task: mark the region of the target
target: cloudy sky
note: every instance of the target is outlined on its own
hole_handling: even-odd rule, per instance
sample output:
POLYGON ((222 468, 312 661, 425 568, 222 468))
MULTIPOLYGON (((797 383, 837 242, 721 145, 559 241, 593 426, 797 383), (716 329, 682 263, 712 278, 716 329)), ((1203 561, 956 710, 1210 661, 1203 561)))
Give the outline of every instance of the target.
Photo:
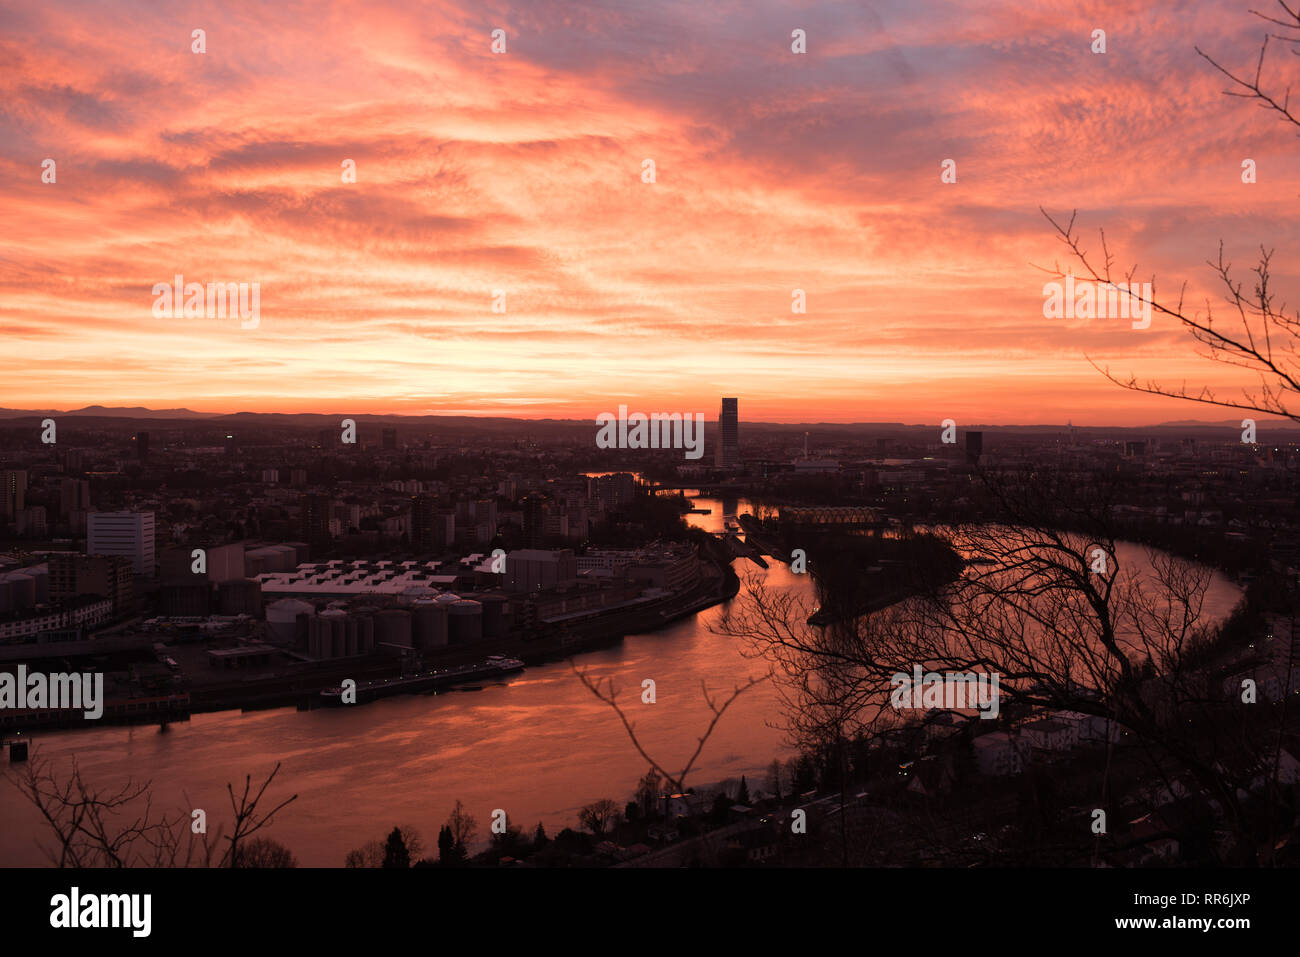
MULTIPOLYGON (((491 414, 588 418, 626 402, 635 410, 716 412, 719 395, 740 395, 742 418, 769 420, 1148 423, 1177 418, 1229 419, 1233 413, 1135 395, 1106 382, 1087 357, 1120 373, 1232 388, 1232 370, 1196 358, 1188 336, 1158 315, 1145 331, 1122 319, 1044 319, 1042 267, 1067 260, 1038 208, 1077 214, 1092 247, 1101 226, 1118 260, 1170 295, 1186 280, 1192 305, 1220 298, 1207 265, 1221 242, 1245 281, 1261 244, 1278 249, 1275 280, 1284 294, 1294 283, 1300 167, 1295 130, 1248 102, 1231 99, 1196 45, 1251 73, 1264 28, 1243 3, 1110 3, 782 2, 379 2, 320 4, 57 2, 0 6, 0 406, 71 408, 91 403, 234 410, 491 414), (153 287, 180 274, 188 281, 260 283, 260 321, 155 316, 153 287), (1256 160, 1258 183, 1241 183, 1242 159, 1256 160), (805 290, 807 314, 791 313, 792 289, 805 290), (807 54, 791 53, 792 30, 806 31, 807 54), (956 160, 957 183, 940 182, 943 160, 956 160), (1105 29, 1107 52, 1091 53, 1091 32, 1105 29), (193 30, 206 31, 206 53, 191 52, 193 30), (56 183, 42 183, 43 160, 55 159, 56 183), (493 30, 505 30, 506 53, 491 52, 493 30), (656 183, 642 182, 643 160, 654 160, 656 183), (355 161, 356 183, 342 182, 345 159, 355 161), (505 291, 505 314, 492 311, 494 291, 505 291)), ((1275 75, 1295 77, 1297 61, 1278 50, 1275 75)))

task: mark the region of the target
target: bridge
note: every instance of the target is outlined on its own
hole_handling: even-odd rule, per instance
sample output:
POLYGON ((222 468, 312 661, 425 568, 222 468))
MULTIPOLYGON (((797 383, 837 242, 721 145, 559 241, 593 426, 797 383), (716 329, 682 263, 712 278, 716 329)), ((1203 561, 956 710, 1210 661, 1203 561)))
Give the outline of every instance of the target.
POLYGON ((642 483, 638 486, 653 495, 663 491, 698 491, 705 494, 718 486, 707 482, 694 482, 692 483, 674 484, 642 483))

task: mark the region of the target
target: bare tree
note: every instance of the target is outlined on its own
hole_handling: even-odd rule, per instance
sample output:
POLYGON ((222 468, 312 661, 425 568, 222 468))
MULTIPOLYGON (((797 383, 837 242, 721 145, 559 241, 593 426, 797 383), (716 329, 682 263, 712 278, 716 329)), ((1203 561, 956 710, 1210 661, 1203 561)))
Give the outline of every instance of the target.
POLYGON ((775 660, 793 731, 807 740, 843 739, 846 727, 870 735, 896 715, 887 710, 894 675, 909 675, 917 664, 926 671, 998 674, 1002 710, 1067 710, 1103 717, 1125 728, 1141 748, 1153 774, 1165 784, 1175 772, 1190 774, 1223 808, 1230 823, 1244 838, 1252 826, 1238 795, 1250 788, 1260 762, 1241 757, 1263 739, 1247 725, 1256 719, 1210 681, 1204 663, 1212 658, 1217 631, 1202 621, 1210 571, 1171 556, 1150 551, 1141 567, 1123 567, 1104 489, 1083 489, 1075 478, 1037 471, 982 477, 1003 521, 997 524, 961 526, 950 534, 958 550, 985 559, 956 582, 837 627, 817 628, 807 624, 807 609, 792 594, 772 591, 755 577, 746 583, 747 598, 728 620, 727 632, 748 641, 753 652, 775 660))
POLYGON ((570 658, 570 664, 575 674, 593 695, 610 706, 622 723, 635 749, 646 760, 650 767, 669 783, 679 793, 685 791, 685 781, 725 712, 743 693, 766 680, 770 675, 749 678, 746 683, 735 686, 732 693, 720 703, 710 692, 706 684, 702 682, 703 697, 713 717, 698 738, 695 749, 681 769, 675 773, 668 770, 645 750, 635 731, 635 727, 617 701, 618 692, 611 678, 606 691, 604 679, 592 678, 589 672, 580 670, 570 658))
POLYGON ((651 817, 660 813, 659 801, 662 785, 662 776, 651 767, 637 784, 636 799, 641 808, 643 816, 651 817))
MULTIPOLYGON (((1296 349, 1300 328, 1300 313, 1287 311, 1284 303, 1279 303, 1270 284, 1273 251, 1262 247, 1251 291, 1232 275, 1232 264, 1226 260, 1222 241, 1216 261, 1208 261, 1223 289, 1223 297, 1227 305, 1228 321, 1224 322, 1207 299, 1202 309, 1192 311, 1186 304, 1186 281, 1174 303, 1159 300, 1153 276, 1149 296, 1136 283, 1137 266, 1120 273, 1103 231, 1099 229, 1101 256, 1090 253, 1075 225, 1076 212, 1064 221, 1042 211, 1082 270, 1082 278, 1116 288, 1133 301, 1135 310, 1148 305, 1154 312, 1175 319, 1192 333, 1200 357, 1248 370, 1258 378, 1258 387, 1242 389, 1240 397, 1225 397, 1206 385, 1197 390, 1186 385, 1172 386, 1152 380, 1140 381, 1134 373, 1122 378, 1089 357, 1089 362, 1110 381, 1128 390, 1214 406, 1277 415, 1300 422, 1300 411, 1295 404, 1300 392, 1300 361, 1296 349)), ((1048 272, 1061 279, 1067 274, 1058 265, 1048 272)))
POLYGON ((1220 62, 1197 47, 1195 51, 1233 83, 1233 89, 1225 91, 1225 95, 1253 100, 1262 108, 1276 112, 1282 119, 1299 128, 1300 120, 1289 108, 1290 85, 1286 86, 1279 92, 1274 84, 1265 82, 1263 75, 1269 40, 1276 40, 1291 47, 1294 55, 1300 47, 1300 5, 1294 9, 1283 0, 1278 0, 1280 16, 1271 16, 1252 10, 1253 14, 1266 23, 1282 29, 1282 33, 1266 32, 1260 48, 1254 76, 1236 74, 1224 67, 1220 62))
POLYGON ((34 751, 23 771, 9 776, 10 782, 35 806, 53 836, 53 843, 39 844, 49 860, 58 867, 241 866, 242 860, 262 860, 271 855, 270 843, 257 844, 245 858, 241 843, 269 823, 272 816, 297 798, 295 794, 264 815, 257 812, 257 805, 280 768, 274 769, 250 802, 251 778, 247 778, 243 797, 237 802, 229 785, 235 821, 225 852, 218 857, 217 850, 223 840, 224 824, 209 834, 206 828, 195 834, 188 811, 154 814, 150 782, 138 784, 131 781, 109 791, 101 791, 86 781, 74 757, 68 775, 61 780, 50 763, 34 751))
POLYGON ((619 811, 617 804, 611 798, 601 798, 585 806, 579 811, 578 818, 581 825, 589 830, 598 838, 603 837, 609 827, 616 822, 619 811))
POLYGON ((378 840, 371 840, 361 847, 349 851, 345 859, 345 868, 378 868, 382 865, 385 854, 385 843, 378 840))
POLYGON ((237 863, 233 866, 248 868, 292 868, 298 866, 296 858, 287 847, 268 837, 255 837, 242 842, 239 846, 237 863))
POLYGON ((477 831, 477 820, 467 812, 461 800, 457 799, 453 809, 446 823, 451 833, 454 844, 467 849, 477 831))
MULTIPOLYGON (((1218 314, 1208 299, 1196 310, 1186 304, 1187 283, 1183 282, 1176 301, 1162 301, 1156 296, 1154 276, 1149 297, 1143 290, 1120 289, 1138 307, 1149 306, 1154 312, 1175 320, 1191 333, 1199 356, 1251 371, 1259 382, 1255 388, 1242 388, 1240 396, 1224 396, 1207 386, 1170 385, 1148 379, 1140 381, 1135 374, 1120 376, 1088 359, 1109 380, 1126 389, 1213 406, 1282 416, 1300 422, 1300 362, 1296 350, 1300 316, 1278 299, 1272 284, 1274 250, 1262 245, 1249 288, 1235 277, 1221 241, 1216 259, 1208 261, 1227 308, 1218 314)), ((1265 66, 1270 40, 1281 42, 1294 54, 1300 54, 1300 9, 1278 0, 1278 16, 1250 11, 1270 26, 1261 44, 1253 76, 1230 70, 1197 46, 1197 53, 1233 84, 1224 95, 1250 100, 1300 130, 1300 117, 1289 108, 1290 88, 1265 78, 1265 66)), ((1086 249, 1073 211, 1068 220, 1042 211, 1086 279, 1106 285, 1134 282, 1137 266, 1119 271, 1103 230, 1099 230, 1100 253, 1086 249)), ((1057 264, 1050 274, 1063 279, 1065 274, 1057 264)))
POLYGON ((237 800, 232 785, 228 784, 227 788, 235 818, 235 824, 231 835, 228 839, 230 843, 222 862, 223 866, 238 867, 240 858, 240 843, 269 824, 274 815, 298 798, 296 794, 284 800, 270 810, 259 815, 257 808, 282 765, 278 763, 250 801, 251 775, 246 775, 245 787, 237 800))

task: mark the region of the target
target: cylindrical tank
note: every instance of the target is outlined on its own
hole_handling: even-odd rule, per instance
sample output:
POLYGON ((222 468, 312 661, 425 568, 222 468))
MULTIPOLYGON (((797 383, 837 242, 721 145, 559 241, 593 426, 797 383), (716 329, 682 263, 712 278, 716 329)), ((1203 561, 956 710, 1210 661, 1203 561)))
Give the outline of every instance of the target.
POLYGON ((475 643, 483 638, 483 607, 478 601, 463 599, 449 604, 449 642, 453 645, 475 643))
POLYGON ((415 646, 422 650, 443 647, 448 644, 448 606, 434 601, 420 601, 413 608, 413 630, 415 646))
POLYGON ((376 642, 385 643, 410 647, 412 643, 412 626, 410 613, 400 609, 389 609, 379 613, 376 617, 376 642))
POLYGON ((482 616, 483 623, 482 627, 483 637, 488 639, 504 637, 506 633, 506 611, 508 603, 504 597, 495 595, 483 596, 481 602, 483 611, 482 616))
POLYGON ((307 602, 296 599, 282 599, 268 605, 266 611, 268 637, 275 643, 283 645, 293 645, 297 634, 297 619, 300 614, 314 615, 314 606, 307 602))
POLYGON ((375 640, 375 622, 373 613, 354 615, 357 626, 358 646, 358 654, 369 654, 374 650, 375 640))
POLYGON ((321 634, 321 656, 327 658, 341 657, 346 651, 344 640, 344 635, 346 627, 346 613, 338 609, 331 608, 321 612, 316 618, 317 627, 321 634))

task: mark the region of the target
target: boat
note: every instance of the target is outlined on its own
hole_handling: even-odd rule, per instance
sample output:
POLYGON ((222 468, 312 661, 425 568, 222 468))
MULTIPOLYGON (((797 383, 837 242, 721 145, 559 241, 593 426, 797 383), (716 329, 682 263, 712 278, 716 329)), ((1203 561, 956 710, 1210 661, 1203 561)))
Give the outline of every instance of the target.
MULTIPOLYGON (((392 678, 358 682, 355 688, 355 703, 360 704, 397 694, 422 693, 522 671, 526 665, 520 659, 496 655, 492 655, 480 662, 392 678)), ((319 694, 321 704, 328 706, 341 706, 345 704, 343 686, 323 688, 319 694)))

